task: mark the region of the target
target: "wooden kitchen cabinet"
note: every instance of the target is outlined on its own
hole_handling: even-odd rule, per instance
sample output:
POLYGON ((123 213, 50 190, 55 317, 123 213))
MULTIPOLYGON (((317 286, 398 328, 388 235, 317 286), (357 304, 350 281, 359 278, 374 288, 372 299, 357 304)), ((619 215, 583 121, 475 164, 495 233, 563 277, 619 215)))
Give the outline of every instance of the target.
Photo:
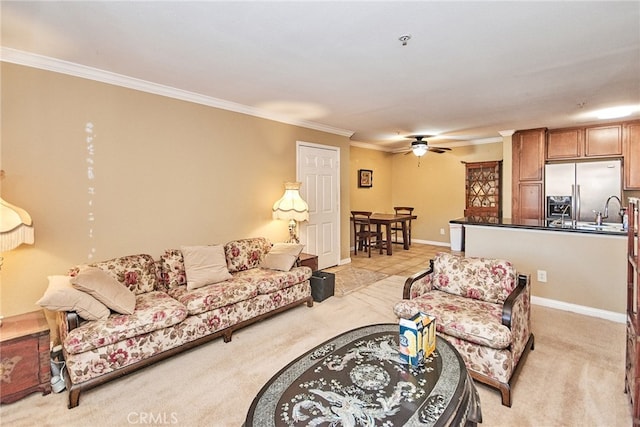
POLYGON ((572 128, 568 129, 561 129, 549 130, 547 135, 546 158, 548 160, 558 160, 579 158, 582 154, 583 143, 584 129, 580 128, 572 128))
POLYGON ((518 219, 542 219, 544 215, 543 203, 544 191, 544 172, 546 128, 516 131, 512 138, 513 145, 512 150, 512 217, 518 219))
POLYGON ((629 198, 628 214, 629 218, 629 225, 627 239, 627 306, 625 384, 625 390, 631 403, 633 424, 635 426, 640 424, 640 306, 640 272, 639 268, 640 262, 640 256, 638 252, 638 239, 639 207, 640 199, 634 198, 629 198))
POLYGON ((640 190, 640 121, 624 123, 623 128, 624 163, 624 190, 640 190))
POLYGON ((50 377, 51 373, 50 360, 50 341, 49 326, 42 310, 9 317, 4 319, 0 330, 0 370, 2 374, 0 381, 0 403, 11 403, 34 392, 40 391, 44 394, 49 394, 51 390, 50 377))
POLYGON ((585 131, 584 157, 591 157, 622 156, 623 152, 622 147, 622 127, 619 123, 615 125, 610 125, 591 127, 587 127, 585 131))
POLYGON ((550 130, 548 131, 546 147, 546 160, 575 160, 606 157, 619 157, 623 155, 623 140, 622 123, 576 128, 565 128, 550 130))

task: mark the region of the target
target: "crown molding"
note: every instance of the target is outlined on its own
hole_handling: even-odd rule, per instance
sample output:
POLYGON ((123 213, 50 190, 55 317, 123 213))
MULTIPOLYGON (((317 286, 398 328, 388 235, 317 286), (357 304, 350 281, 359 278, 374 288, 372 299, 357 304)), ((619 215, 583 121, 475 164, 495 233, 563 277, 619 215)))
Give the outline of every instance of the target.
POLYGON ((73 76, 136 90, 185 101, 221 109, 288 124, 347 137, 351 137, 354 132, 349 130, 337 128, 309 121, 293 119, 264 110, 208 96, 115 73, 62 60, 2 46, 0 50, 0 61, 26 66, 73 76))
POLYGON ((393 150, 391 148, 379 145, 380 144, 369 143, 365 142, 355 141, 351 140, 349 144, 351 146, 368 149, 379 151, 388 152, 392 152, 393 150))

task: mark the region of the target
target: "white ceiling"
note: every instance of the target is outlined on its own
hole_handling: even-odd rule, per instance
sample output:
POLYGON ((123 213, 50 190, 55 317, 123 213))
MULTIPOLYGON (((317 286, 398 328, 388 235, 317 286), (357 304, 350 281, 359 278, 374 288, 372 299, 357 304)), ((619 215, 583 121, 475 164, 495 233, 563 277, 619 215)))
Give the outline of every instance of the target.
POLYGON ((346 1, 120 2, 1 1, 3 60, 14 62, 14 54, 35 54, 138 79, 237 106, 286 121, 328 129, 351 136, 352 141, 371 143, 386 151, 408 146, 407 134, 437 135, 430 143, 444 146, 458 140, 479 142, 499 137, 499 131, 540 127, 556 128, 597 122, 592 110, 619 105, 636 105, 633 118, 640 118, 640 2, 585 1, 525 2, 346 1), (412 36, 405 47, 398 38, 406 33, 412 36))

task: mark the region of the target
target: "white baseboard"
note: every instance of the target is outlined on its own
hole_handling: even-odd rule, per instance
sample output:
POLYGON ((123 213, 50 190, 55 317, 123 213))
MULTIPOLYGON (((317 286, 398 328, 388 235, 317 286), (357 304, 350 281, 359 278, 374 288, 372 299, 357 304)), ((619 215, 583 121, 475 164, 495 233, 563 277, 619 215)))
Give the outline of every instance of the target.
POLYGON ((584 315, 609 320, 618 323, 626 323, 626 314, 589 307, 540 297, 532 296, 530 301, 534 304, 551 308, 573 312, 584 315))
POLYGON ((426 244, 431 245, 438 246, 451 247, 450 242, 446 242, 432 241, 426 240, 412 239, 412 243, 413 242, 421 244, 426 244))
MULTIPOLYGON (((531 303, 542 306, 567 311, 574 312, 583 315, 600 318, 618 323, 626 323, 626 314, 599 309, 555 300, 533 296, 531 298, 531 303)), ((414 240, 415 242, 443 246, 448 246, 440 242, 431 242, 414 240)), ((339 265, 343 265, 351 263, 351 257, 340 260, 339 265)))

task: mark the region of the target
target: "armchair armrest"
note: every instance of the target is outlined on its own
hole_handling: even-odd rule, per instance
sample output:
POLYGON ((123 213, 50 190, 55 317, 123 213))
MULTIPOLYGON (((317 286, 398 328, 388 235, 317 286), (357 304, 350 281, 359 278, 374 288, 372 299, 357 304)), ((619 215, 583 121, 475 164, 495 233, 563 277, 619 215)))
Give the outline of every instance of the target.
POLYGON ((432 286, 431 281, 433 274, 433 260, 434 259, 430 260, 430 265, 429 269, 419 272, 407 278, 404 285, 403 292, 403 299, 411 299, 412 295, 411 291, 414 289, 414 297, 421 295, 430 290, 432 286))
POLYGON ((515 289, 509 296, 503 305, 502 324, 506 326, 511 330, 512 336, 512 340, 511 349, 515 357, 516 363, 532 338, 530 320, 530 275, 518 275, 517 279, 518 283, 515 289))
POLYGON ((519 297, 522 293, 527 291, 527 287, 530 281, 530 277, 527 275, 518 275, 517 278, 518 284, 509 296, 508 296, 503 305, 502 320, 502 324, 510 328, 511 328, 512 317, 513 315, 514 305, 519 297))

